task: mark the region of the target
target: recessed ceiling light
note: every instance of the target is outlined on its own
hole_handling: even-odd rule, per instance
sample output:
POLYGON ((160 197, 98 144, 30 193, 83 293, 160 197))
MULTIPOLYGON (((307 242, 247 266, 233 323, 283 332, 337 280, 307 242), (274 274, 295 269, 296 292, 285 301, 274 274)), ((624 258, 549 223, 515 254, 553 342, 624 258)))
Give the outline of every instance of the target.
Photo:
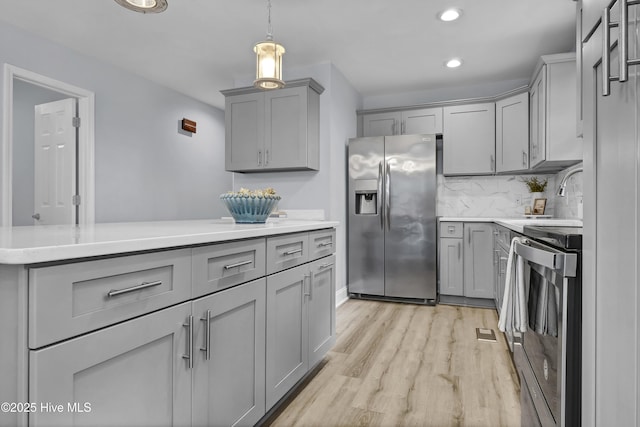
POLYGON ((449 68, 456 68, 462 65, 462 60, 458 58, 453 58, 451 59, 445 63, 445 66, 449 68))
POLYGON ((452 8, 450 8, 438 14, 438 18, 442 21, 449 22, 449 21, 453 21, 457 19, 461 16, 462 12, 460 9, 452 8))
POLYGON ((167 0, 115 0, 118 4, 126 8, 137 12, 144 13, 158 13, 162 12, 168 8, 167 0))

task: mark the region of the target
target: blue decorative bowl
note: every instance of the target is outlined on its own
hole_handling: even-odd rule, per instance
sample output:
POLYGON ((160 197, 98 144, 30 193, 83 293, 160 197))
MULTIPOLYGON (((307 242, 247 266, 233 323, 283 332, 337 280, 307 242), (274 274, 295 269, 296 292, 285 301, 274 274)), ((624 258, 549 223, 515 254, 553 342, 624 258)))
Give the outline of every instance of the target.
POLYGON ((236 223, 264 223, 276 206, 281 197, 276 195, 254 196, 239 196, 231 194, 223 194, 219 196, 236 223))

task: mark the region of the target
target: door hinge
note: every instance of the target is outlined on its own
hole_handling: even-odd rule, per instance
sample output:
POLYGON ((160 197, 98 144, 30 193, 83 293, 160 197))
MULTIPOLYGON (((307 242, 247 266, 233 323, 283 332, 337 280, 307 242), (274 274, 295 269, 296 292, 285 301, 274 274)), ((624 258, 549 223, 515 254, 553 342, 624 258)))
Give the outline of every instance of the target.
POLYGON ((72 120, 72 126, 76 128, 79 128, 81 123, 80 117, 73 117, 72 120))
POLYGON ((72 205, 77 206, 79 206, 81 202, 81 196, 77 194, 72 196, 72 205))

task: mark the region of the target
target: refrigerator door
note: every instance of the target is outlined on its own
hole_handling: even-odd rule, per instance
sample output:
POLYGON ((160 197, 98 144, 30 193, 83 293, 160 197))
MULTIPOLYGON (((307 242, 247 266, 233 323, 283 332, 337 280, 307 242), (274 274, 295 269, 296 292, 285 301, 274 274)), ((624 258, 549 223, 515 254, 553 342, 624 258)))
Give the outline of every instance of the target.
POLYGON ((435 300, 436 295, 436 135, 403 135, 386 137, 385 144, 385 204, 384 208, 385 224, 385 296, 393 297, 435 300))
POLYGON ((384 162, 384 137, 379 137, 350 139, 348 147, 348 291, 355 294, 384 295, 384 236, 382 207, 383 203, 384 174, 383 170, 384 162))

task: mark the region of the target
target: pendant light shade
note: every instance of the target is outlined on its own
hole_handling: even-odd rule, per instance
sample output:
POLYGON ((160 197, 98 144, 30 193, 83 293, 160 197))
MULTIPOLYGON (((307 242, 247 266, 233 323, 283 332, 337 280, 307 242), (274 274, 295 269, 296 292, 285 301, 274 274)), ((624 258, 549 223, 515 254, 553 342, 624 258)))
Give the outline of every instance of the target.
POLYGON ((256 54, 256 79, 253 86, 266 90, 282 88, 285 84, 282 78, 282 57, 285 52, 284 47, 273 40, 271 21, 271 1, 267 0, 268 18, 268 23, 266 40, 258 43, 253 47, 256 54))
POLYGON ((283 46, 271 40, 266 40, 255 45, 254 50, 256 54, 256 79, 253 84, 260 89, 275 89, 282 88, 285 84, 282 78, 282 55, 286 52, 283 46))

